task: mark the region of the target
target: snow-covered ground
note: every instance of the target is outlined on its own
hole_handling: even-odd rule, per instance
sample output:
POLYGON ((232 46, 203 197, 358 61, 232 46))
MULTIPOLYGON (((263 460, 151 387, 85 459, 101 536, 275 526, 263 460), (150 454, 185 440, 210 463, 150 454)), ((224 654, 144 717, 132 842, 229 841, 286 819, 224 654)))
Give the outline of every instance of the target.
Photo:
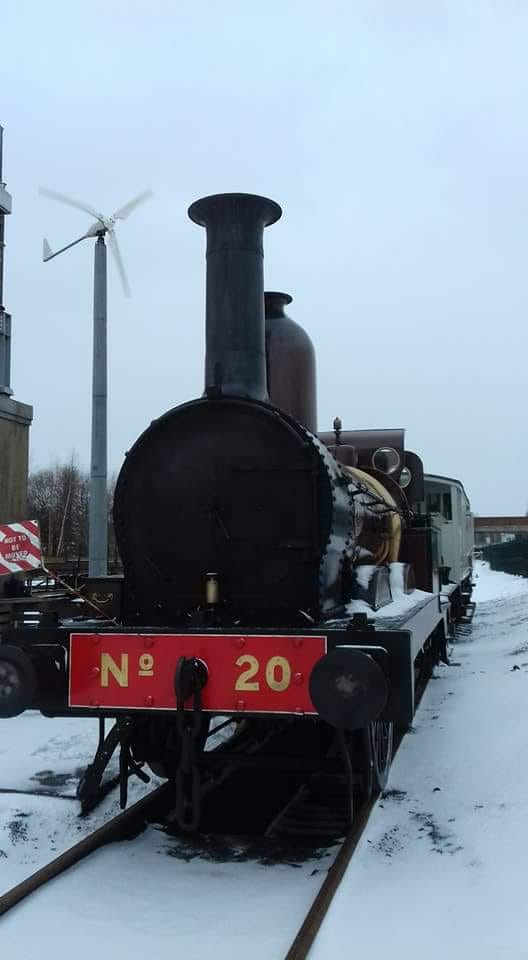
POLYGON ((452 655, 452 665, 437 669, 416 718, 413 733, 405 738, 392 768, 389 796, 378 804, 309 957, 314 960, 331 960, 343 955, 406 958, 415 954, 433 960, 449 957, 464 960, 525 960, 528 956, 526 929, 526 886, 528 851, 528 580, 490 571, 486 564, 479 563, 476 596, 478 607, 472 631, 458 641, 452 655))
MULTIPOLYGON (((524 753, 528 740, 525 706, 528 702, 528 580, 492 572, 479 564, 476 622, 454 649, 451 666, 439 668, 424 697, 412 733, 405 738, 394 764, 389 795, 378 804, 312 951, 315 960, 361 955, 403 957, 415 951, 428 958, 528 958, 528 947, 523 943, 525 865, 528 860, 528 837, 523 823, 528 810, 528 776, 524 753)), ((88 960, 95 953, 108 958, 166 960, 180 954, 191 960, 251 955, 252 960, 278 960, 283 956, 324 875, 330 857, 294 866, 283 864, 265 865, 254 858, 237 862, 218 853, 186 860, 186 848, 152 827, 137 840, 103 849, 39 892, 0 921, 2 956, 14 960, 30 957, 88 960)), ((31 712, 17 720, 0 722, 0 789, 50 791, 62 796, 44 797, 0 792, 0 893, 118 810, 114 794, 90 820, 78 821, 74 795, 77 770, 91 760, 97 737, 96 723, 83 720, 46 720, 31 712)), ((138 784, 133 799, 146 788, 138 784)))
MULTIPOLYGON (((29 711, 15 720, 0 721, 0 894, 90 832, 101 823, 119 812, 118 795, 115 790, 93 814, 80 820, 76 791, 79 774, 92 759, 97 745, 97 721, 78 719, 44 719, 37 711, 29 711)), ((131 803, 150 789, 134 778, 130 786, 131 803)), ((118 771, 115 757, 109 771, 112 776, 118 771)))
MULTIPOLYGON (((204 856, 152 826, 139 839, 100 850, 0 919, 0 957, 15 960, 37 957, 47 960, 84 960, 93 960, 94 954, 113 960, 168 960, 181 951, 190 960, 232 958, 233 950, 246 957, 248 944, 257 937, 251 960, 266 960, 283 955, 295 933, 297 922, 309 906, 334 855, 328 851, 307 862, 265 864, 236 841, 226 847, 209 848, 204 856)), ((75 792, 79 771, 91 760, 98 740, 96 720, 46 719, 30 711, 18 719, 0 723, 0 895, 119 811, 117 790, 86 819, 79 819, 75 792), (20 793, 14 791, 38 791, 52 796, 20 793)), ((130 802, 153 788, 131 780, 130 802)))

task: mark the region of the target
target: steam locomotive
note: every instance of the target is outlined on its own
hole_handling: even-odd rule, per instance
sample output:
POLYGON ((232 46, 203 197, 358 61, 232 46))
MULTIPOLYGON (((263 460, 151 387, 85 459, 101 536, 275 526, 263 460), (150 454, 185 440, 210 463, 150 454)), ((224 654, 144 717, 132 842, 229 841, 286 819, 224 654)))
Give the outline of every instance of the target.
POLYGON ((447 659, 447 646, 457 620, 471 617, 472 516, 462 485, 454 479, 425 476, 420 457, 404 448, 403 430, 346 431, 337 417, 330 432, 317 432, 315 354, 307 333, 285 313, 289 295, 263 292, 263 233, 282 213, 272 200, 245 194, 225 194, 200 199, 188 209, 191 220, 207 229, 205 392, 202 397, 174 408, 151 423, 126 456, 115 491, 114 520, 124 577, 87 585, 107 618, 3 631, 0 647, 0 717, 12 717, 31 707, 47 715, 99 717, 101 733, 98 751, 80 786, 81 800, 92 794, 114 749, 120 747, 121 803, 131 773, 144 777, 144 764, 175 781, 180 825, 195 828, 200 817, 196 783, 207 758, 205 747, 212 717, 223 716, 248 729, 290 722, 310 741, 322 767, 336 743, 346 768, 359 771, 365 791, 384 787, 390 766, 394 727, 412 724, 418 677, 426 665, 447 659), (109 717, 116 722, 107 736, 103 722, 109 717))

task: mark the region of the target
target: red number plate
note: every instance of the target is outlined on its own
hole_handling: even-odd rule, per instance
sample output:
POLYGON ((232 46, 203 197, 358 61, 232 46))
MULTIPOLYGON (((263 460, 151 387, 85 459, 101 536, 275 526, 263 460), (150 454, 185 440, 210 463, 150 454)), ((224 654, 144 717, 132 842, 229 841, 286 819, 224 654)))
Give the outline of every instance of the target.
POLYGON ((71 707, 138 710, 153 709, 176 709, 173 677, 180 656, 201 658, 207 666, 208 680, 202 693, 203 709, 212 712, 316 713, 309 694, 309 676, 314 665, 326 652, 326 636, 183 635, 137 634, 83 634, 71 634, 70 654, 69 703, 71 707))

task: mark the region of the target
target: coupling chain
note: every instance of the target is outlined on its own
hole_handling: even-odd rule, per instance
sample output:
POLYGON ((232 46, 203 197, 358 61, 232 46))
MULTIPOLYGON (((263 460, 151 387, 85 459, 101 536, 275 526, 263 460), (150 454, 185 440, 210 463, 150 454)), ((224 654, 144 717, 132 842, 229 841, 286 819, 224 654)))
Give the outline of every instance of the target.
POLYGON ((176 793, 176 819, 181 829, 189 833, 197 829, 200 818, 200 773, 196 756, 196 742, 202 730, 202 690, 207 681, 207 671, 204 663, 195 657, 189 658, 181 657, 176 668, 175 687, 177 706, 177 725, 181 751, 175 779, 176 793), (192 697, 192 711, 189 716, 185 711, 185 703, 192 697))

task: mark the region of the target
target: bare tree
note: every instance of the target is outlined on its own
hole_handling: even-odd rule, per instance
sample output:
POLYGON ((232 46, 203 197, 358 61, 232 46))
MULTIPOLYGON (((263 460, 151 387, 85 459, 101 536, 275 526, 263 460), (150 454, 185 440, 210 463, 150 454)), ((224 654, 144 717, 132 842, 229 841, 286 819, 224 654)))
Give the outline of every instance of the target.
MULTIPOLYGON (((47 558, 72 559, 80 560, 88 556, 89 478, 87 472, 79 467, 76 456, 72 455, 68 463, 58 464, 32 472, 29 477, 28 492, 28 506, 31 517, 39 521, 44 552, 47 558)), ((112 518, 113 497, 116 479, 114 475, 111 481, 108 493, 109 556, 116 562, 117 558, 112 518)))

